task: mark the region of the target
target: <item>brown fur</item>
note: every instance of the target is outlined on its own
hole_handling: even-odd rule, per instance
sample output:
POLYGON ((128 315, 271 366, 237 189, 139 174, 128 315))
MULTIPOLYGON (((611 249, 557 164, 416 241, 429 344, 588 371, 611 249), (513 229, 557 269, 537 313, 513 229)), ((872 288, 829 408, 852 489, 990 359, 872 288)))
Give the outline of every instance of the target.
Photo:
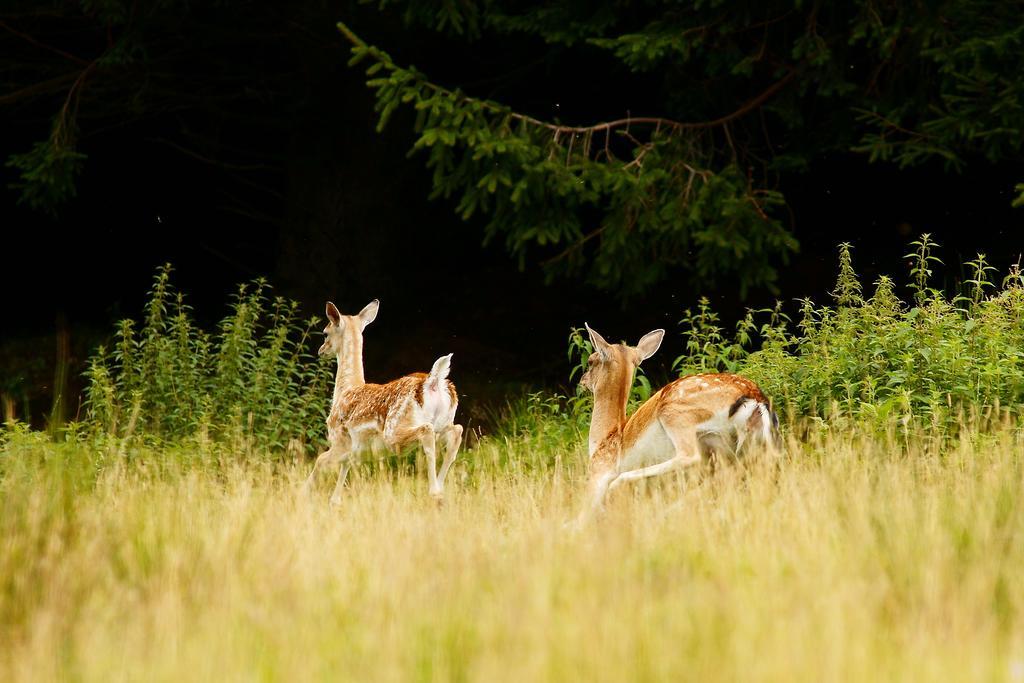
POLYGON ((337 427, 346 423, 375 421, 382 427, 389 414, 411 395, 415 395, 417 403, 423 405, 423 383, 427 377, 427 373, 414 373, 385 384, 367 383, 348 390, 342 395, 342 400, 332 406, 328 419, 328 428, 337 427))

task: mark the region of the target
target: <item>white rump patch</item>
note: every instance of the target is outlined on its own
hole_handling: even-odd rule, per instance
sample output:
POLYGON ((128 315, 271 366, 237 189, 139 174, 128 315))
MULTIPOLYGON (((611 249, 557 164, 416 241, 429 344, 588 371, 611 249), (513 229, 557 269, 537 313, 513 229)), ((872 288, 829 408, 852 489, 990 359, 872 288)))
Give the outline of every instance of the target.
POLYGON ((420 408, 422 421, 431 425, 436 431, 440 431, 449 426, 454 418, 454 408, 452 399, 449 393, 447 377, 450 371, 451 359, 453 354, 448 354, 437 359, 423 384, 423 403, 420 408))

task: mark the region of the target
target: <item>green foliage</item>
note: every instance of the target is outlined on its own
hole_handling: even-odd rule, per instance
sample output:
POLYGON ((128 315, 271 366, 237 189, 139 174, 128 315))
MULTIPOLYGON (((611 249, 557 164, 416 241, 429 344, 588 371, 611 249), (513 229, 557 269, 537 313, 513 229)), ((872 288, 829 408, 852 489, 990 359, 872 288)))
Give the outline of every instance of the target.
MULTIPOLYGON (((697 312, 693 313, 690 309, 686 310, 680 324, 683 328, 685 343, 685 352, 673 361, 672 368, 680 375, 704 372, 726 371, 737 372, 740 363, 747 355, 756 333, 755 314, 765 312, 750 310, 737 324, 733 339, 728 341, 719 325, 718 315, 710 308, 710 303, 706 297, 699 299, 697 312)), ((782 316, 776 310, 775 315, 782 316)))
POLYGON ((371 59, 368 84, 376 93, 381 126, 400 105, 417 109, 415 149, 427 152, 436 195, 456 198, 461 215, 487 214, 487 239, 502 239, 522 263, 531 255, 553 274, 585 275, 594 284, 629 297, 681 271, 703 284, 728 274, 741 288, 773 285, 777 268, 797 247, 789 230, 778 221, 786 200, 776 189, 780 172, 807 169, 814 158, 829 151, 858 151, 872 160, 908 167, 939 159, 959 170, 971 159, 1019 159, 1024 146, 1024 4, 994 0, 933 4, 856 2, 840 3, 736 0, 682 4, 666 0, 645 3, 471 0, 445 3, 381 0, 380 9, 399 7, 406 24, 424 25, 462 41, 518 33, 566 48, 598 52, 594 64, 615 74, 630 73, 659 88, 659 112, 624 124, 561 125, 433 84, 415 69, 398 67, 385 52, 364 43, 345 26, 340 27, 353 44, 354 62, 371 59))
POLYGON ((495 430, 483 440, 488 445, 462 465, 473 471, 490 468, 495 471, 530 471, 556 468, 560 459, 564 459, 568 449, 581 447, 585 443, 590 413, 590 404, 580 391, 571 397, 549 392, 533 392, 512 399, 494 418, 495 430), (490 459, 480 458, 481 453, 490 459))
POLYGON ((944 429, 958 426, 965 420, 997 420, 1024 409, 1024 275, 1017 265, 999 282, 983 254, 965 264, 969 276, 952 297, 928 285, 936 259, 932 252, 936 244, 923 234, 909 256, 913 303, 902 302, 890 277, 880 277, 871 296, 865 299, 855 272, 849 244, 840 245, 839 272, 831 306, 804 300, 795 325, 777 306, 769 310, 749 310, 730 337, 705 298, 700 300, 696 312, 687 309, 681 322, 686 351, 672 363, 679 376, 699 372, 734 371, 753 378, 772 399, 776 408, 791 421, 802 418, 829 420, 854 418, 884 427, 917 421, 944 429))
POLYGON ((515 112, 501 104, 437 86, 414 68, 399 67, 386 52, 366 44, 342 24, 338 26, 353 44, 351 65, 368 60, 368 86, 375 90, 381 130, 399 106, 407 105, 416 111, 414 151, 424 153, 433 172, 434 197, 455 198, 457 210, 465 220, 479 214, 486 215, 485 240, 501 240, 522 266, 532 254, 543 255, 548 274, 584 275, 595 286, 627 296, 641 292, 685 267, 690 276, 705 283, 725 274, 733 276, 742 292, 752 286, 771 286, 777 275, 775 266, 798 247, 793 237, 772 214, 784 204, 779 192, 754 188, 748 173, 732 162, 711 171, 716 152, 713 141, 700 130, 692 131, 669 122, 662 128, 654 121, 623 121, 590 128, 576 128, 547 123, 515 112), (600 215, 598 226, 589 228, 590 214, 600 215))
MULTIPOLYGON (((572 0, 505 3, 493 0, 446 3, 445 12, 431 10, 434 4, 418 0, 388 1, 380 6, 404 5, 404 20, 478 37, 485 32, 533 34, 550 43, 572 46, 582 43, 604 50, 632 71, 663 73, 666 84, 715 82, 717 92, 737 93, 738 85, 760 80, 770 73, 765 64, 786 63, 799 71, 796 91, 816 96, 816 107, 837 105, 860 124, 849 139, 838 126, 829 136, 829 146, 848 144, 873 159, 908 166, 939 158, 959 168, 967 155, 980 155, 990 160, 1012 158, 1024 149, 1024 25, 1020 21, 1024 8, 1020 1, 971 0, 948 3, 879 3, 869 0, 840 3, 735 0, 681 4, 667 0, 639 4, 601 1, 582 6, 572 0)), ((771 109, 795 127, 804 125, 808 114, 797 97, 771 104, 771 109)), ((705 101, 715 98, 682 89, 679 99, 705 101)))
POLYGON ((52 138, 45 141, 35 142, 29 152, 12 154, 5 163, 7 167, 17 169, 20 178, 10 186, 20 191, 19 202, 27 204, 34 209, 52 212, 59 206, 75 196, 76 190, 75 182, 87 155, 77 151, 71 144, 59 142, 52 138))
POLYGON ((197 327, 182 294, 175 291, 170 281, 171 267, 165 265, 156 275, 141 327, 133 320, 122 321, 111 349, 101 347, 91 360, 87 375, 87 424, 96 432, 124 440, 139 436, 148 440, 227 439, 246 447, 256 444, 267 449, 301 448, 322 438, 324 412, 329 394, 330 373, 308 349, 316 321, 299 321, 297 303, 268 295, 268 285, 262 279, 239 287, 226 317, 212 335, 197 327))
POLYGON ((851 37, 855 43, 862 41, 889 61, 880 67, 892 70, 893 95, 905 94, 911 97, 901 102, 897 96, 881 99, 860 115, 868 127, 855 149, 866 153, 873 159, 891 160, 903 167, 939 157, 952 167, 962 168, 966 154, 980 155, 991 161, 1014 157, 1024 149, 1024 79, 1024 24, 1019 20, 1024 7, 1018 2, 950 2, 934 8, 903 8, 898 3, 881 9, 875 17, 862 16, 851 37), (895 70, 912 48, 919 68, 900 73, 895 70), (919 99, 926 99, 931 106, 919 107, 919 99))

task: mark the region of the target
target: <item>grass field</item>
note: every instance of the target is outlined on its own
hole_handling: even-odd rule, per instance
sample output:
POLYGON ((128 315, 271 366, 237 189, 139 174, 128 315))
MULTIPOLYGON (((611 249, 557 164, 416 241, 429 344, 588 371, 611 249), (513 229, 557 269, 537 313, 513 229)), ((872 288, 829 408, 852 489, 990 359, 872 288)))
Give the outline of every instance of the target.
POLYGON ((696 680, 1024 680, 1024 511, 1019 498, 1024 480, 1024 436, 1010 426, 946 443, 924 436, 888 439, 852 429, 791 444, 779 469, 728 467, 706 475, 625 490, 614 497, 605 516, 581 534, 562 530, 580 503, 581 445, 534 439, 484 439, 453 471, 447 503, 440 510, 425 496, 425 480, 397 467, 356 470, 341 509, 328 507, 329 481, 310 500, 298 494, 307 465, 188 451, 130 450, 124 455, 80 444, 51 444, 38 434, 9 434, 0 457, 0 680, 351 680, 355 681, 696 680))

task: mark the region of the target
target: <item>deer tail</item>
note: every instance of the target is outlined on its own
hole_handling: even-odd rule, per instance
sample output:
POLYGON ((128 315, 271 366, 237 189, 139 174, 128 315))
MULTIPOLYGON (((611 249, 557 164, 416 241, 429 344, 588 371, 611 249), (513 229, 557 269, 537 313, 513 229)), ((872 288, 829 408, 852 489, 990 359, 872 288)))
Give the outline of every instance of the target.
POLYGON ((437 359, 428 374, 427 383, 432 386, 439 386, 441 382, 449 376, 451 360, 453 354, 450 353, 437 359))

